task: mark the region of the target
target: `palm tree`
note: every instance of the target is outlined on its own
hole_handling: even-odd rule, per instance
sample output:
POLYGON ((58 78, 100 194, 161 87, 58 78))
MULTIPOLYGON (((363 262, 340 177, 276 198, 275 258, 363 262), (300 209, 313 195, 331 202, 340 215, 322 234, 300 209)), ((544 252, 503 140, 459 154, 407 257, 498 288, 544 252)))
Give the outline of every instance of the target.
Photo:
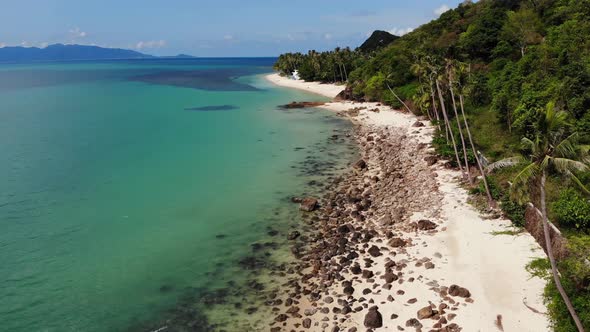
MULTIPOLYGON (((436 120, 439 131, 442 132, 442 129, 440 123, 440 118, 437 106, 435 94, 433 86, 434 85, 433 78, 434 74, 431 70, 430 73, 428 68, 432 66, 428 63, 428 56, 421 56, 417 54, 415 57, 415 61, 411 68, 411 70, 414 74, 420 78, 420 81, 428 82, 430 92, 430 96, 432 103, 432 111, 436 120), (421 78, 427 78, 425 77, 429 78, 424 80, 421 78)), ((448 130, 445 125, 446 136, 448 142, 448 130)), ((423 84, 426 85, 426 83, 423 84)))
POLYGON ((464 122, 470 143, 473 153, 475 157, 478 168, 482 177, 483 182, 487 197, 488 201, 488 206, 495 209, 496 205, 491 194, 485 173, 480 159, 476 150, 467 119, 465 115, 464 106, 463 95, 459 93, 459 98, 461 110, 464 122))
POLYGON ((520 170, 513 180, 510 190, 512 196, 521 201, 528 196, 528 192, 534 187, 538 188, 540 194, 539 201, 543 221, 543 228, 547 254, 550 261, 553 276, 556 286, 568 309, 579 331, 583 332, 584 329, 574 308, 560 281, 552 248, 546 209, 546 203, 545 186, 547 174, 554 171, 571 179, 583 190, 589 193, 574 173, 582 171, 588 171, 588 156, 583 156, 580 147, 577 143, 577 132, 566 136, 566 132, 568 125, 566 121, 567 115, 564 111, 556 111, 553 103, 549 103, 544 113, 541 114, 538 124, 537 133, 534 139, 522 138, 523 148, 530 153, 526 158, 521 156, 504 159, 489 165, 487 169, 491 171, 497 168, 518 165, 520 166, 520 170))
POLYGON ((346 68, 346 62, 350 56, 351 51, 349 47, 345 47, 343 57, 344 55, 344 61, 342 65, 344 70, 345 78, 346 83, 348 80, 348 74, 346 68))
POLYGON ((436 87, 442 111, 443 116, 445 123, 450 135, 457 163, 457 164, 463 175, 465 178, 465 174, 461 164, 457 147, 455 139, 447 113, 446 108, 444 103, 444 99, 441 91, 440 82, 440 78, 436 76, 435 81, 436 87))
MULTIPOLYGON (((433 112, 435 113, 435 117, 437 121, 438 125, 439 131, 442 132, 440 124, 440 118, 439 113, 437 107, 433 85, 433 74, 428 74, 429 79, 430 91, 433 107, 433 112)), ((447 137, 447 142, 448 140, 448 131, 446 126, 445 129, 447 137)))
MULTIPOLYGON (((439 76, 439 70, 440 66, 437 66, 437 60, 427 56, 422 57, 416 56, 419 60, 414 64, 412 69, 416 75, 427 74, 430 82, 434 81, 434 85, 438 94, 439 99, 445 125, 447 144, 450 135, 458 167, 462 173, 464 178, 467 176, 462 166, 459 155, 457 145, 455 139, 446 109, 441 87, 441 82, 444 78, 443 75, 439 76)), ((434 101, 434 92, 432 90, 433 104, 436 109, 436 104, 434 101)), ((392 89, 388 86, 389 89, 395 94, 392 89)), ((438 112, 436 111, 437 116, 438 118, 438 112)))
POLYGON ((459 99, 461 112, 469 141, 473 154, 476 160, 476 163, 480 172, 486 193, 488 201, 488 206, 491 208, 495 208, 496 206, 490 191, 486 176, 481 161, 479 157, 472 137, 471 132, 464 108, 464 100, 463 95, 467 92, 462 83, 468 76, 469 71, 467 66, 463 63, 459 62, 457 68, 458 79, 457 79, 459 99))
POLYGON ((454 66, 453 61, 447 59, 447 70, 449 89, 451 94, 452 104, 460 136, 462 146, 463 154, 467 176, 470 185, 474 184, 470 173, 465 141, 462 128, 459 117, 457 109, 455 96, 453 86, 455 83, 454 79, 455 77, 455 70, 454 66))
POLYGON ((338 66, 338 67, 340 74, 340 81, 344 81, 344 78, 342 68, 342 62, 341 51, 340 47, 336 47, 334 51, 335 53, 335 60, 338 66))

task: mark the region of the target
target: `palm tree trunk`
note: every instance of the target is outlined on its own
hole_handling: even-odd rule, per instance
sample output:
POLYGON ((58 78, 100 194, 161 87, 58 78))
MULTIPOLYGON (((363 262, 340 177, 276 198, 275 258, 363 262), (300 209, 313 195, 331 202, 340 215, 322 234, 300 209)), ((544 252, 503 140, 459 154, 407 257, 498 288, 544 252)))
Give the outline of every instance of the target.
POLYGON ((405 108, 409 113, 412 113, 411 109, 409 108, 393 90, 389 85, 390 84, 386 83, 387 86, 390 91, 397 99, 405 108))
MULTIPOLYGON (((439 132, 442 132, 442 129, 440 123, 440 118, 438 110, 436 104, 435 95, 434 90, 432 86, 432 80, 431 83, 430 87, 431 91, 431 95, 433 106, 433 110, 435 114, 435 118, 436 118, 439 130, 439 132)), ((447 139, 448 141, 448 137, 447 135, 447 139)))
POLYGON ((348 82, 348 75, 346 70, 346 66, 344 63, 343 65, 345 77, 345 81, 348 82))
POLYGON ((568 310, 574 321, 579 332, 584 332, 584 328, 569 298, 562 285, 559 277, 553 252, 549 230, 549 225, 546 215, 545 189, 546 175, 545 170, 543 170, 541 175, 540 184, 540 201, 543 224, 543 228, 547 254, 549 258, 552 272, 556 287, 564 301, 568 310))
POLYGON ((451 129, 450 124, 444 103, 444 99, 443 99, 438 79, 435 80, 441 106, 444 119, 448 129, 449 130, 456 158, 457 163, 459 168, 463 174, 465 178, 465 174, 461 164, 456 144, 454 136, 451 129))
POLYGON ((480 171, 486 192, 488 200, 489 207, 491 208, 495 207, 495 204, 489 188, 485 173, 478 155, 475 146, 465 114, 464 107, 463 97, 460 93, 459 97, 460 105, 463 118, 465 126, 473 153, 475 157, 479 171, 480 171))
MULTIPOLYGON (((460 122, 459 116, 457 110, 454 92, 451 82, 450 86, 450 89, 452 100, 453 109, 456 117, 456 121, 458 126, 460 137, 462 145, 464 161, 468 179, 470 185, 473 185, 473 180, 470 173, 466 147, 465 140, 463 134, 462 128, 460 122)), ((477 154, 475 157, 477 158, 477 154)))

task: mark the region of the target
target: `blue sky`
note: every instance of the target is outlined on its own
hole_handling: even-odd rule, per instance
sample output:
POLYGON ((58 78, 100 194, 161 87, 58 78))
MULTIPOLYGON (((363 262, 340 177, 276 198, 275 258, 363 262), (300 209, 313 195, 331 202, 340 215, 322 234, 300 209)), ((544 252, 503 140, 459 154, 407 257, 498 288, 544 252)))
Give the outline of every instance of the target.
POLYGON ((288 51, 326 50, 338 46, 357 47, 373 30, 378 29, 402 33, 434 19, 446 8, 455 7, 462 1, 456 0, 353 0, 142 0, 20 0, 16 1, 4 1, 0 6, 0 46, 17 45, 41 47, 53 43, 74 43, 133 49, 150 54, 167 55, 186 53, 198 56, 273 56, 288 51))

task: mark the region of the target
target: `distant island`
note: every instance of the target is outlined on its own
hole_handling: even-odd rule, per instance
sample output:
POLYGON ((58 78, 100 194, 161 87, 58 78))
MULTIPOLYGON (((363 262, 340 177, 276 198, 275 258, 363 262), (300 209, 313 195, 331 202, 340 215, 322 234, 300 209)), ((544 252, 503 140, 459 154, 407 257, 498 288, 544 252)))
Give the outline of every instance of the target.
MULTIPOLYGON (((143 59, 160 58, 155 56, 146 54, 131 50, 116 48, 105 48, 97 46, 70 44, 72 45, 54 44, 44 48, 32 47, 25 47, 17 46, 0 48, 0 62, 19 62, 42 61, 56 61, 79 60, 100 60, 123 59, 143 59)), ((182 54, 178 54, 180 55, 163 57, 161 58, 193 58, 193 56, 182 54)))
POLYGON ((184 54, 177 54, 179 55, 169 56, 162 56, 159 58, 170 58, 185 59, 196 58, 195 56, 184 54))

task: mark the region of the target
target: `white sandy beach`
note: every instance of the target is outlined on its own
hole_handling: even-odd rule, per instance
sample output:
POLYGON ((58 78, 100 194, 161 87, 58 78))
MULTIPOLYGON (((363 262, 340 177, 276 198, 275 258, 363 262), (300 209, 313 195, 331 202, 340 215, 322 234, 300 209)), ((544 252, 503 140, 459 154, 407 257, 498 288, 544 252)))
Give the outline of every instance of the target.
POLYGON ((291 88, 306 91, 310 93, 318 94, 330 98, 335 98, 340 92, 344 90, 344 86, 341 86, 333 84, 324 84, 316 82, 306 82, 302 80, 296 80, 281 76, 278 74, 272 74, 265 76, 267 80, 279 86, 291 88))
MULTIPOLYGON (((431 166, 440 204, 431 205, 426 200, 421 209, 413 210, 410 220, 415 222, 426 217, 438 224, 437 232, 409 232, 404 235, 410 238, 412 245, 395 254, 395 260, 407 263, 409 272, 404 272, 405 282, 395 289, 402 289, 404 294, 375 289, 373 282, 350 275, 355 281, 354 287, 359 290, 373 288, 373 292, 363 296, 378 306, 383 318, 383 327, 375 330, 392 331, 402 328, 413 332, 413 327, 407 327, 406 322, 409 318, 416 318, 417 311, 430 304, 437 308, 442 298, 435 289, 439 286, 456 284, 468 289, 471 294, 470 299, 457 299, 457 305, 448 311, 456 315, 452 321, 466 331, 550 331, 549 323, 542 297, 545 280, 531 277, 524 267, 535 257, 544 257, 544 252, 527 232, 516 236, 492 234, 510 229, 510 221, 484 218, 467 202, 468 194, 459 184, 460 172, 447 169, 439 162, 431 166), (427 270, 420 261, 420 257, 426 257, 435 265, 427 270), (391 293, 396 300, 391 300, 391 293)), ((415 128, 411 125, 418 120, 414 115, 398 111, 373 103, 357 103, 345 101, 328 103, 322 107, 338 112, 347 111, 354 108, 364 108, 351 120, 370 130, 388 130, 393 133, 402 133, 417 146, 421 143, 430 143, 434 129, 424 122, 426 127, 415 128), (379 108, 379 113, 368 110, 379 108)), ((343 90, 343 86, 296 81, 273 74, 265 77, 270 81, 280 86, 299 89, 333 98, 343 90)), ((363 323, 366 311, 352 312, 350 318, 340 324, 343 332, 354 326, 360 331, 365 329, 363 323)), ((388 255, 372 258, 375 266, 385 266, 388 255)), ((420 320, 425 331, 429 331, 437 321, 420 320)), ((317 331, 327 330, 319 324, 313 324, 310 330, 317 331)), ((393 249, 380 242, 375 244, 387 251, 393 249)), ((337 296, 338 290, 333 288, 333 294, 337 296)), ((300 305, 306 307, 305 300, 300 305)))

